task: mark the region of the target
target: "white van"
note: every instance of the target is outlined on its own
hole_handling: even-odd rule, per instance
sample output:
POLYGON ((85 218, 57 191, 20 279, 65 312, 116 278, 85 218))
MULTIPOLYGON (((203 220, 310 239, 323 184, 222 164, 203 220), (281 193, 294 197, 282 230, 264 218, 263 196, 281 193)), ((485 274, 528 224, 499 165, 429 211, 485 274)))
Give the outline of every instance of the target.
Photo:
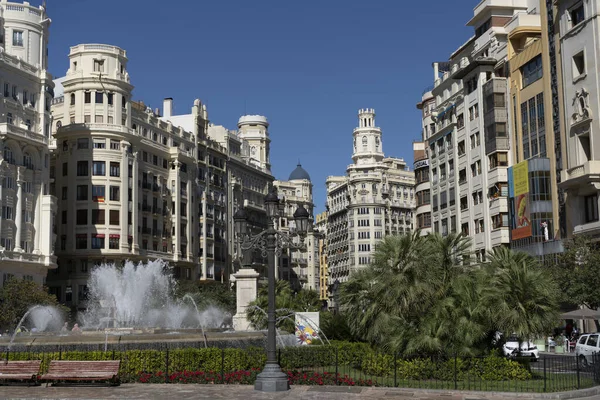
MULTIPOLYGON (((592 363, 592 354, 600 352, 600 341, 598 332, 593 334, 587 334, 581 335, 577 342, 575 349, 575 353, 576 355, 584 366, 592 363)), ((600 354, 596 356, 600 358, 600 354)))

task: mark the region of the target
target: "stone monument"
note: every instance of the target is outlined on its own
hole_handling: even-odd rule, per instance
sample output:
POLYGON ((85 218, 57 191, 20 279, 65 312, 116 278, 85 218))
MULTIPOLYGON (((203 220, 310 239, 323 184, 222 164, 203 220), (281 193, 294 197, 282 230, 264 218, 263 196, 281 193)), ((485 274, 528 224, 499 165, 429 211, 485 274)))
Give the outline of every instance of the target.
POLYGON ((236 302, 237 306, 236 313, 233 317, 233 326, 236 331, 244 331, 253 330, 246 315, 246 310, 249 304, 257 298, 257 285, 259 274, 254 269, 248 268, 241 268, 238 272, 233 274, 236 284, 236 302))

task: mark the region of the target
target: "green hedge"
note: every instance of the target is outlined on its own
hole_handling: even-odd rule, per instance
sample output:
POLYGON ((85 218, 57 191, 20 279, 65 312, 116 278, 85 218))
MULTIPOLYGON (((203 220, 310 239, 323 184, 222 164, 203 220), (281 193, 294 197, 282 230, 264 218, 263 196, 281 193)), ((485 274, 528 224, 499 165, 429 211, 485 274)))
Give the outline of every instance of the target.
MULTIPOLYGON (((454 379, 455 369, 458 380, 477 378, 488 381, 515 380, 524 380, 533 378, 527 365, 494 355, 483 358, 454 359, 435 361, 425 358, 407 360, 391 355, 378 353, 366 343, 332 342, 330 346, 312 346, 290 347, 281 349, 278 354, 281 367, 285 370, 305 370, 312 371, 339 366, 348 366, 370 376, 393 376, 395 364, 397 379, 427 380, 431 379, 447 381, 454 379)), ((153 374, 159 372, 169 373, 188 371, 222 372, 249 371, 255 369, 262 369, 266 361, 265 351, 261 348, 249 348, 245 349, 229 348, 223 349, 215 348, 187 349, 108 351, 79 351, 36 353, 31 352, 9 353, 9 360, 25 360, 38 359, 42 360, 42 374, 47 371, 50 360, 121 360, 120 376, 123 381, 134 381, 143 373, 153 374)))
MULTIPOLYGON (((458 381, 477 378, 481 380, 489 381, 524 380, 532 379, 532 375, 527 366, 519 362, 498 356, 493 355, 485 357, 465 359, 461 358, 436 361, 426 358, 420 358, 409 360, 396 358, 396 373, 397 379, 406 380, 434 380, 451 381, 455 379, 455 373, 458 381)), ((387 376, 394 376, 394 356, 381 354, 375 355, 371 354, 365 357, 361 369, 366 375, 387 376)))

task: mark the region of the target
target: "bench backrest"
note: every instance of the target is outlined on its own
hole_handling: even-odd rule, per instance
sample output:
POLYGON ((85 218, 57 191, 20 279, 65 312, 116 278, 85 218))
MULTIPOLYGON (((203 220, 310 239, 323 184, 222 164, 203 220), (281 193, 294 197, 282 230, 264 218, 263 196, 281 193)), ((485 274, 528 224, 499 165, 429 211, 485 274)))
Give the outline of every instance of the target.
POLYGON ((28 361, 0 361, 0 374, 28 374, 35 375, 39 373, 41 362, 41 360, 32 360, 28 361))
POLYGON ((120 360, 100 361, 66 361, 52 360, 49 365, 48 374, 79 373, 109 373, 117 376, 120 366, 120 360))

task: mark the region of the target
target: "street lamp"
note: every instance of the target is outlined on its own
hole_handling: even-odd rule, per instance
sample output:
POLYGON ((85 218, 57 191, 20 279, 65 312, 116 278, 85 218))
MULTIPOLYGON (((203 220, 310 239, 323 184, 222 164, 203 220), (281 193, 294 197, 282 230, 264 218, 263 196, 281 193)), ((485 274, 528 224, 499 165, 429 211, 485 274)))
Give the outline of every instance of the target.
POLYGON ((275 301, 275 255, 280 256, 283 249, 304 250, 304 237, 308 229, 309 212, 300 204, 294 214, 296 225, 296 232, 292 234, 275 230, 274 220, 279 214, 279 198, 274 190, 265 196, 264 202, 268 220, 267 228, 254 236, 247 231, 247 217, 246 212, 240 209, 234 214, 235 231, 238 241, 241 245, 242 251, 255 249, 260 250, 263 257, 267 257, 268 275, 268 313, 267 359, 264 369, 257 377, 255 384, 255 390, 269 392, 284 391, 289 390, 289 382, 286 374, 282 372, 281 368, 277 361, 276 350, 276 324, 275 301), (294 236, 300 236, 300 243, 293 243, 294 236))

